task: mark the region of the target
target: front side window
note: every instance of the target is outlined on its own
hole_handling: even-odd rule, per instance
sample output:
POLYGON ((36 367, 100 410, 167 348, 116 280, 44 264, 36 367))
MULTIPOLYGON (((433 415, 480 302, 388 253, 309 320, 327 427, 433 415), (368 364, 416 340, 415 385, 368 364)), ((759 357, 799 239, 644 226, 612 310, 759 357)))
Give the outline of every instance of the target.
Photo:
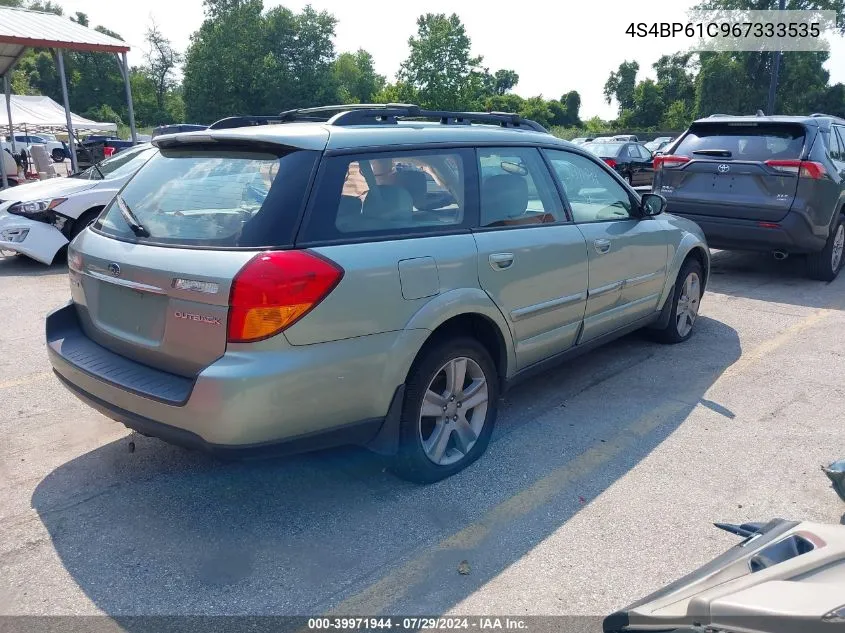
POLYGON ((575 222, 590 222, 627 219, 632 218, 632 202, 626 190, 603 168, 590 159, 576 153, 560 150, 544 150, 552 165, 554 171, 561 183, 566 197, 570 205, 575 222))
POLYGON ((481 181, 480 211, 482 227, 499 227, 551 223, 564 220, 565 216, 557 193, 545 163, 536 148, 482 148, 478 150, 479 170, 481 181))
POLYGON ((304 232, 305 241, 413 234, 468 227, 466 173, 467 157, 473 155, 467 150, 445 149, 436 150, 380 152, 363 155, 334 156, 325 160, 314 208, 304 232))
POLYGON ((301 212, 318 152, 299 150, 278 154, 241 148, 200 148, 162 149, 146 163, 109 205, 94 228, 108 235, 133 242, 187 246, 256 248, 289 245, 293 239, 293 232, 301 212))

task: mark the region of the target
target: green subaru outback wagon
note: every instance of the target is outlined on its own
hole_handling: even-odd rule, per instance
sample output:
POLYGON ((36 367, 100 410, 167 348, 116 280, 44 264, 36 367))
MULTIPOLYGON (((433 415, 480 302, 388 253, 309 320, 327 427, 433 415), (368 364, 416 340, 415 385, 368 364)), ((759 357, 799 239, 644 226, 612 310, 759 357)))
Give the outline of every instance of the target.
POLYGON ((691 334, 709 272, 709 251, 696 224, 664 213, 665 200, 657 194, 639 195, 597 157, 553 136, 536 123, 510 114, 426 111, 410 105, 324 107, 286 112, 276 117, 237 117, 220 121, 204 131, 159 136, 153 141, 160 151, 130 181, 94 223, 70 244, 68 256, 72 302, 47 316, 46 337, 50 359, 59 379, 84 402, 138 432, 177 444, 223 453, 309 449, 356 443, 390 456, 396 473, 426 483, 454 474, 475 461, 489 445, 501 393, 518 380, 633 330, 647 326, 664 343, 684 342, 691 334))

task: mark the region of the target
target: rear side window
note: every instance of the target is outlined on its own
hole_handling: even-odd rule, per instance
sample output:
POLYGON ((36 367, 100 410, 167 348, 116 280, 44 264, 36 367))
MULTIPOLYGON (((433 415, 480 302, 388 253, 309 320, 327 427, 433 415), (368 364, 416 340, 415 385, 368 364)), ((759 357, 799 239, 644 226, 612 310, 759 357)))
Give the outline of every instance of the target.
POLYGON ((842 140, 837 136, 837 127, 831 127, 828 139, 829 155, 832 160, 839 161, 845 161, 845 149, 842 145, 842 140))
POLYGON ((94 228, 107 235, 134 242, 171 245, 226 248, 231 247, 258 248, 292 244, 294 229, 304 204, 308 186, 319 152, 296 150, 281 154, 239 149, 163 149, 137 173, 109 206, 94 228))
POLYGON ((467 197, 472 197, 472 187, 468 185, 468 167, 473 159, 471 151, 460 149, 402 151, 335 156, 325 159, 312 212, 303 233, 304 241, 351 239, 369 236, 386 237, 468 228, 470 223, 467 210, 473 207, 467 197))
POLYGON ((799 125, 736 122, 738 123, 694 124, 675 150, 673 154, 696 158, 706 158, 760 161, 775 159, 797 159, 801 157, 805 136, 803 127, 799 125))

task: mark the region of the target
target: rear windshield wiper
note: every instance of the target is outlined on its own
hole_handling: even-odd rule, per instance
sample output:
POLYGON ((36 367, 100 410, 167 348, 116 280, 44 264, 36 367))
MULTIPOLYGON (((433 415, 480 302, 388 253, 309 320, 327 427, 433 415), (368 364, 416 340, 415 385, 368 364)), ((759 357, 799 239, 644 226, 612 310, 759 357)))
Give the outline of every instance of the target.
POLYGON ((720 149, 703 149, 701 150, 695 150, 692 152, 693 154, 709 156, 714 156, 727 158, 732 157, 732 153, 730 150, 720 149))
POLYGON ((150 233, 146 227, 144 227, 128 206, 120 195, 114 197, 123 218, 137 237, 150 237, 150 233))

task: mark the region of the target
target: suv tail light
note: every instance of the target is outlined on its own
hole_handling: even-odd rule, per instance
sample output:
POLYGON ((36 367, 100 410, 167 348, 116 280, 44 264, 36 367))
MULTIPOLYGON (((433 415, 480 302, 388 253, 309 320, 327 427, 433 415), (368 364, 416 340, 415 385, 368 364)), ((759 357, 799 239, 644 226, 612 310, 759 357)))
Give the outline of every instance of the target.
POLYGON ((672 168, 677 167, 690 161, 689 157, 678 155, 661 155, 654 157, 653 166, 655 171, 659 170, 665 167, 668 168, 672 168))
POLYGON ((785 173, 796 174, 800 177, 814 179, 822 179, 826 173, 824 166, 820 163, 811 161, 791 160, 768 160, 764 162, 768 167, 785 173))
POLYGON ((228 327, 228 341, 240 343, 257 341, 276 335, 292 325, 320 303, 341 281, 344 271, 335 263, 311 253, 303 251, 277 251, 261 253, 251 260, 236 274, 231 288, 228 327))
POLYGON ((612 158, 603 158, 604 162, 612 168, 615 168, 617 164, 616 160, 612 158))

